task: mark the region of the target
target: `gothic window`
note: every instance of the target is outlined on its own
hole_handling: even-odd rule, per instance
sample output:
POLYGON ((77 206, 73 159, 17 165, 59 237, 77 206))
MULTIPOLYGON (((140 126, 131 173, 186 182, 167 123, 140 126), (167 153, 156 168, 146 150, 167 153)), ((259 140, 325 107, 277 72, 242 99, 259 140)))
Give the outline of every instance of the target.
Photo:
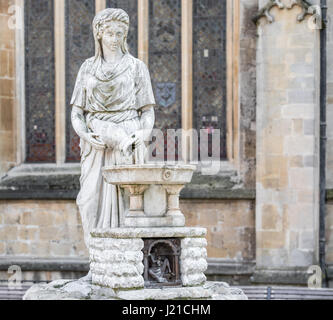
MULTIPOLYGON (((193 3, 193 109, 194 113, 193 118, 193 124, 195 129, 207 129, 209 135, 215 129, 221 129, 220 136, 221 141, 220 152, 221 159, 226 159, 226 73, 226 1, 202 0, 194 0, 193 3)), ((204 154, 209 154, 212 152, 209 138, 208 150, 204 154)))
POLYGON ((92 30, 92 21, 95 15, 95 0, 71 0, 66 2, 66 33, 66 106, 66 162, 75 162, 80 160, 79 138, 75 132, 71 124, 71 109, 69 105, 75 82, 78 71, 83 62, 94 55, 94 40, 92 30))
MULTIPOLYGON (((177 129, 181 128, 181 36, 181 0, 167 0, 155 1, 151 0, 149 3, 149 67, 151 75, 153 88, 157 105, 155 109, 156 121, 154 127, 163 130, 166 136, 166 129, 177 129)), ((169 139, 170 141, 165 140, 165 153, 175 154, 175 145, 173 139, 169 139)))
POLYGON ((54 106, 55 102, 54 87, 55 80, 54 79, 55 68, 54 55, 54 40, 53 17, 54 19, 53 1, 47 0, 33 1, 35 0, 25 0, 25 91, 26 95, 25 99, 26 103, 25 114, 26 134, 26 162, 49 163, 55 162, 55 113, 54 106))
MULTIPOLYGON (((227 6, 233 1, 195 0, 161 0, 157 1, 149 0, 144 1, 134 0, 63 0, 61 5, 53 0, 26 0, 25 5, 25 111, 23 112, 26 126, 25 131, 25 162, 32 163, 79 162, 80 156, 79 139, 71 125, 69 104, 78 71, 84 60, 94 55, 94 41, 92 31, 92 21, 96 13, 96 8, 111 7, 124 9, 130 15, 130 27, 128 41, 129 49, 131 54, 147 62, 150 72, 157 105, 155 109, 156 115, 155 128, 162 129, 166 135, 166 129, 179 129, 183 126, 198 129, 206 129, 210 133, 219 128, 221 132, 221 160, 227 160, 227 142, 226 138, 227 124, 232 117, 227 117, 227 88, 226 84, 227 34, 227 6), (63 16, 63 33, 56 32, 59 27, 57 17, 63 16), (63 102, 59 102, 59 82, 65 92, 63 102), (184 60, 187 70, 193 71, 189 77, 184 77, 184 60), (63 49, 63 60, 56 56, 59 52, 59 42, 63 49), (188 121, 181 118, 187 111, 192 115, 188 121), (63 72, 57 61, 64 61, 63 72), (65 116, 59 119, 59 107, 65 116), (184 94, 184 86, 190 94, 184 94), (190 45, 184 47, 187 41, 190 45), (183 19, 187 15, 189 20, 183 19)), ((164 141, 164 156, 177 154, 178 141, 164 141)), ((212 145, 208 144, 208 155, 212 145)))

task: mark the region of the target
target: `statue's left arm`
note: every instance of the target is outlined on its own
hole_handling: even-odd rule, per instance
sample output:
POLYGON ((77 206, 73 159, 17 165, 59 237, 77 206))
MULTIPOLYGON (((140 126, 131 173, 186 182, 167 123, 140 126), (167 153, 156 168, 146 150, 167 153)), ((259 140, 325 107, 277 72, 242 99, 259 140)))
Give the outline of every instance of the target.
POLYGON ((155 118, 155 114, 153 105, 147 105, 140 110, 141 115, 140 118, 140 129, 136 131, 133 135, 126 140, 124 142, 122 146, 121 145, 121 150, 127 150, 130 145, 133 144, 137 147, 143 144, 145 143, 143 142, 148 142, 153 128, 154 126, 155 118))
POLYGON ((149 106, 143 107, 141 110, 140 125, 141 123, 142 133, 142 139, 143 141, 147 141, 149 138, 153 128, 154 127, 155 117, 154 107, 151 105, 149 106))
POLYGON ((139 133, 138 131, 139 140, 144 141, 148 141, 151 133, 154 126, 155 118, 154 106, 156 105, 154 96, 152 88, 151 80, 148 68, 141 60, 138 64, 137 83, 136 85, 137 91, 136 93, 137 107, 140 114, 140 119, 141 129, 139 133))

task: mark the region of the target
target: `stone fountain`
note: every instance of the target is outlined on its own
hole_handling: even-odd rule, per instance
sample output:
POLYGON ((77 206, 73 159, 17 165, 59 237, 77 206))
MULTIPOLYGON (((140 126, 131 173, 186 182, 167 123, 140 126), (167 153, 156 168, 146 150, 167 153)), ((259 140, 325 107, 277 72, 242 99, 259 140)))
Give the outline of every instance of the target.
POLYGON ((111 166, 103 168, 103 177, 107 183, 119 186, 123 191, 128 193, 129 199, 124 214, 120 219, 120 228, 95 229, 91 232, 90 247, 89 246, 91 279, 84 278, 77 280, 60 280, 47 284, 33 286, 25 295, 24 299, 28 300, 61 299, 109 299, 139 300, 190 299, 239 300, 247 299, 241 289, 233 288, 222 282, 207 282, 204 273, 207 269, 206 228, 185 227, 185 218, 179 206, 179 195, 182 188, 191 181, 195 166, 187 165, 144 164, 142 165, 131 165, 111 166))
POLYGON ((207 268, 206 228, 185 227, 185 218, 179 206, 179 195, 183 187, 191 181, 195 166, 181 163, 174 165, 147 162, 147 145, 154 123, 154 106, 156 105, 148 69, 142 61, 133 57, 128 51, 126 41, 129 28, 129 18, 126 12, 120 9, 105 9, 97 14, 93 22, 93 26, 96 49, 95 57, 86 60, 82 65, 78 74, 71 102, 73 128, 80 137, 81 159, 81 188, 77 200, 84 231, 84 235, 90 258, 90 271, 87 276, 78 280, 60 280, 47 284, 34 286, 25 294, 24 299, 209 299, 247 299, 241 290, 231 288, 225 283, 206 283, 205 272, 207 268))

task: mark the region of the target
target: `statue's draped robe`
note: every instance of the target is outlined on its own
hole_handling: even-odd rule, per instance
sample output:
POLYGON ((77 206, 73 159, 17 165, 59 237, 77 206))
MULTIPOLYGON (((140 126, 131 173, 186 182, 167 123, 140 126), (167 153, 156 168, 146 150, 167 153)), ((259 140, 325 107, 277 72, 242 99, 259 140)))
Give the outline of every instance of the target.
POLYGON ((148 69, 144 63, 129 54, 125 54, 119 63, 114 66, 106 63, 100 58, 94 63, 94 58, 87 59, 82 65, 78 74, 72 98, 71 104, 83 109, 87 125, 90 131, 98 134, 108 147, 104 150, 97 150, 88 143, 81 139, 80 143, 81 153, 81 171, 80 184, 81 188, 76 201, 80 211, 86 244, 89 248, 90 231, 95 228, 106 228, 119 227, 120 221, 124 211, 124 195, 118 187, 106 183, 103 179, 101 169, 105 166, 120 164, 132 164, 132 157, 125 157, 119 150, 119 143, 128 135, 133 134, 136 130, 141 129, 140 116, 140 109, 146 106, 155 105, 155 101, 148 69))

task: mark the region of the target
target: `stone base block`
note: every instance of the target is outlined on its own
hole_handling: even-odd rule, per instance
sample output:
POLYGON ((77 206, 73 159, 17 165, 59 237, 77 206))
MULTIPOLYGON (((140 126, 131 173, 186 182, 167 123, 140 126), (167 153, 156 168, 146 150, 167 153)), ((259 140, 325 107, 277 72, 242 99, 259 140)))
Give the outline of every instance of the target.
POLYGON ((172 216, 152 217, 148 217, 144 216, 140 217, 126 216, 123 223, 124 227, 140 227, 138 228, 147 227, 171 227, 169 226, 178 227, 184 227, 185 225, 185 218, 183 214, 179 214, 179 215, 172 216))
POLYGON ((92 281, 93 284, 114 289, 137 289, 147 287, 151 287, 174 286, 179 285, 188 287, 203 285, 206 280, 204 273, 207 268, 206 233, 206 229, 202 228, 171 227, 169 228, 120 228, 104 230, 95 230, 91 233, 90 254, 92 281), (169 254, 164 252, 170 248, 170 259, 167 263, 170 267, 169 273, 172 275, 172 279, 153 277, 154 273, 150 271, 149 264, 153 250, 158 249, 157 245, 161 245, 161 252, 164 257, 169 254), (175 246, 175 242, 180 243, 180 249, 175 246), (160 283, 161 279, 166 281, 160 283))
POLYGON ((183 299, 230 300, 247 300, 246 296, 241 289, 231 287, 227 284, 222 282, 207 282, 204 286, 196 287, 173 288, 153 289, 127 290, 115 290, 95 285, 90 282, 82 280, 59 280, 46 284, 38 284, 31 287, 24 296, 22 300, 160 300, 183 299))

